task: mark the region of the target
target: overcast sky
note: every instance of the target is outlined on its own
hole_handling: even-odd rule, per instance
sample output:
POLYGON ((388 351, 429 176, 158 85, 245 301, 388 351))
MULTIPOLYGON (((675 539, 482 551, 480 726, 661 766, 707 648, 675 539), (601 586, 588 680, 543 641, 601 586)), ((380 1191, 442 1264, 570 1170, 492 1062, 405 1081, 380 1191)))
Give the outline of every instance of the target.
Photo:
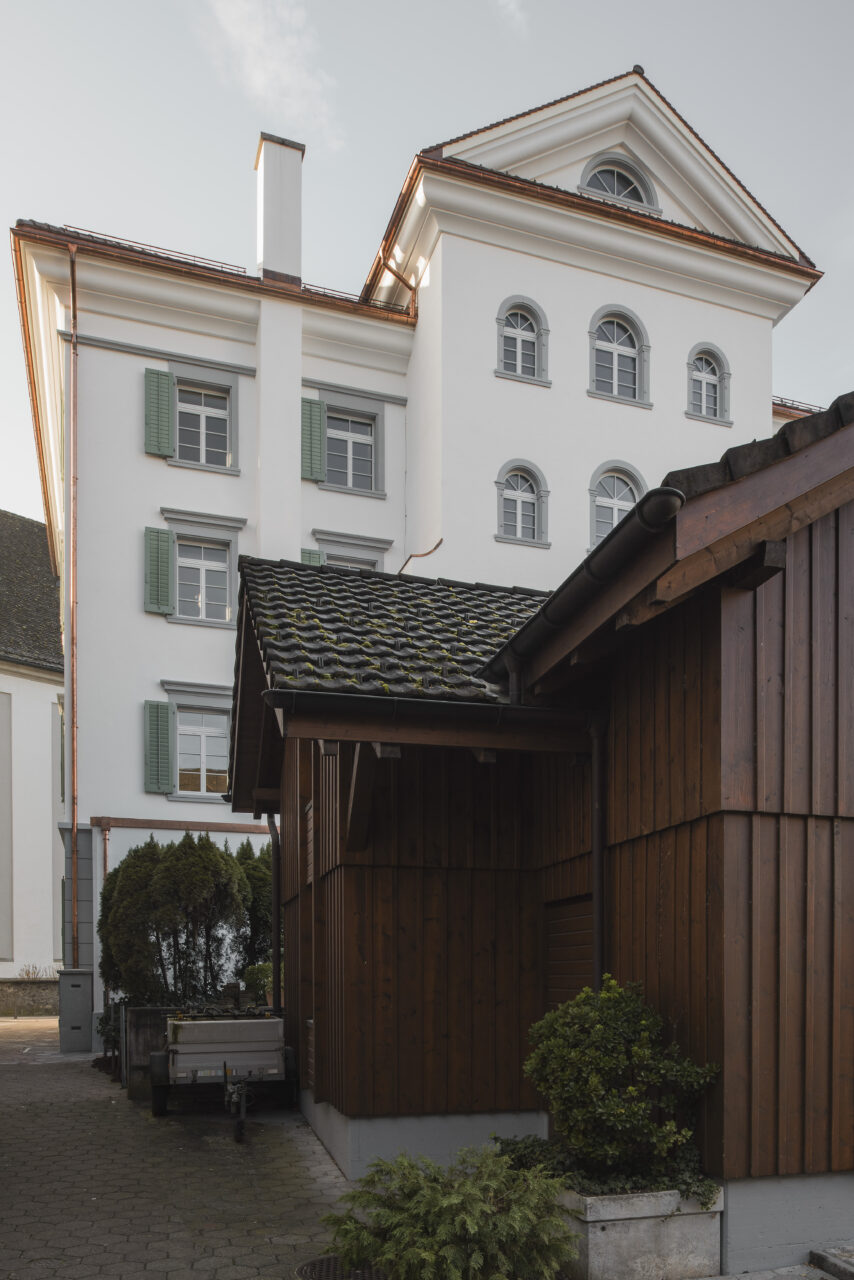
MULTIPOLYGON (((826 274, 775 334, 775 394, 824 405, 854 385, 850 292, 854 283, 854 177, 850 61, 854 23, 853 0, 718 0, 712 7, 662 0, 301 0, 0 0, 3 64, 0 79, 0 202, 7 227, 22 217, 67 224, 255 268, 254 158, 260 129, 305 142, 303 278, 313 284, 357 292, 364 280, 412 157, 421 148, 641 65, 652 81, 826 274)), ((0 365, 5 393, 0 460, 0 507, 43 518, 9 252, 0 255, 0 365)))

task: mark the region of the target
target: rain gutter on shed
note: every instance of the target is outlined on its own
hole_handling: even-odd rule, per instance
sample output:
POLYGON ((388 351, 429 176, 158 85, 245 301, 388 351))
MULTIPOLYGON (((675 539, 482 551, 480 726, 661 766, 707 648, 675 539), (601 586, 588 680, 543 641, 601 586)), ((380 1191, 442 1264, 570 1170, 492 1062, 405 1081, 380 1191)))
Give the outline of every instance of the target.
POLYGON ((500 680, 506 671, 513 681, 524 671, 525 660, 534 653, 545 639, 561 629, 573 615, 585 607, 600 589, 618 577, 644 544, 654 538, 674 519, 685 503, 685 495, 675 488, 661 487, 647 492, 607 537, 592 550, 586 558, 540 608, 478 673, 482 678, 500 680))

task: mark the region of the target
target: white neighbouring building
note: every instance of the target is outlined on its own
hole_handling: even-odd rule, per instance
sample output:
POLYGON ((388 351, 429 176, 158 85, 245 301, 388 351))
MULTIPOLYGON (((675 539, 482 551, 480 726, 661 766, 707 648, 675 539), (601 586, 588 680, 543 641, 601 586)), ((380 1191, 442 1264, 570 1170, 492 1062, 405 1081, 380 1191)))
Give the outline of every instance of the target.
MULTIPOLYGON (((50 546, 65 583, 67 768, 77 765, 66 839, 70 922, 80 877, 91 874, 95 901, 105 871, 148 831, 236 828, 222 799, 234 654, 237 554, 539 588, 555 587, 644 491, 669 471, 703 461, 772 430, 771 331, 821 275, 761 205, 637 69, 596 86, 416 155, 361 295, 354 299, 303 284, 301 264, 301 144, 264 134, 258 147, 258 272, 42 224, 18 222, 12 240, 50 546)), ((97 937, 79 915, 67 936, 66 964, 97 970, 97 937)), ((777 421, 798 414, 798 407, 777 404, 777 421)))
POLYGON ((0 979, 17 978, 23 970, 35 977, 37 969, 45 978, 61 962, 63 846, 58 829, 64 815, 61 734, 63 687, 63 656, 59 614, 59 583, 51 568, 44 523, 6 511, 0 511, 0 979))

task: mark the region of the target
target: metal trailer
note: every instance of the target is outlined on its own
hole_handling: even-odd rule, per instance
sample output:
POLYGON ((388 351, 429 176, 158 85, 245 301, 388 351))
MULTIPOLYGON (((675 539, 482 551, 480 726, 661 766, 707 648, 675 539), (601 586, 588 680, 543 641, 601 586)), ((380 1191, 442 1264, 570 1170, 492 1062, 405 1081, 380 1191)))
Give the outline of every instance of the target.
POLYGON ((170 1090, 197 1090, 203 1086, 219 1086, 223 1088, 225 1104, 235 1118, 235 1137, 239 1142, 243 1136, 247 1104, 254 1090, 262 1086, 266 1092, 272 1088, 292 1100, 295 1090, 295 1065, 293 1052, 284 1043, 284 1024, 281 1016, 243 1015, 219 1017, 184 1015, 167 1018, 166 1049, 150 1054, 152 1115, 166 1115, 170 1090))

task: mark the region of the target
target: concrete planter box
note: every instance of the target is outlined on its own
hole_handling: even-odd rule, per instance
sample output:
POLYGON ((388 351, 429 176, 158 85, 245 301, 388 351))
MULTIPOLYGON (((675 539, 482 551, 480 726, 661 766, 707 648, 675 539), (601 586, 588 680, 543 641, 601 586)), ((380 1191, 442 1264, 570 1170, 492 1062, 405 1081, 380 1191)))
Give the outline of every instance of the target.
POLYGON ((565 1269, 568 1280, 690 1280, 701 1277, 717 1276, 720 1272, 720 1215, 724 1205, 722 1190, 711 1210, 703 1210, 695 1200, 683 1200, 677 1191, 668 1191, 592 1197, 566 1190, 560 1197, 580 1234, 578 1258, 565 1269))

